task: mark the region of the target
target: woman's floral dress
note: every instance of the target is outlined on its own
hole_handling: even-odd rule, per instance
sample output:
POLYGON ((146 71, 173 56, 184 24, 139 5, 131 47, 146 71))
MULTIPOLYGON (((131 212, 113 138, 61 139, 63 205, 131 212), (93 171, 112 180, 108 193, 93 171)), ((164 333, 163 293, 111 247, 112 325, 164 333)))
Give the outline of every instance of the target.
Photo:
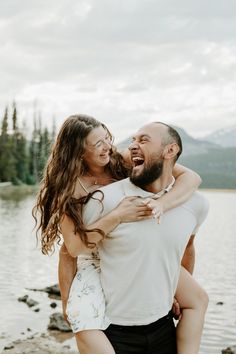
POLYGON ((96 251, 89 254, 77 256, 77 272, 71 286, 67 307, 67 314, 73 333, 84 330, 97 329, 105 330, 111 323, 105 314, 105 300, 100 278, 100 261, 98 251, 96 251))

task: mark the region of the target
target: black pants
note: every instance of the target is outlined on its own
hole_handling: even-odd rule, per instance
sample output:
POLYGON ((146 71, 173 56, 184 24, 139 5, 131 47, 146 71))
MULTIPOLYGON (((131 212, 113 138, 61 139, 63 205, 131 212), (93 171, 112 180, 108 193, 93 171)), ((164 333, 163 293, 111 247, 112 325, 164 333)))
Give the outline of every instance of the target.
POLYGON ((126 326, 114 325, 112 324, 104 331, 114 348, 116 354, 177 354, 176 341, 176 332, 171 312, 168 315, 151 324, 138 326, 126 326))

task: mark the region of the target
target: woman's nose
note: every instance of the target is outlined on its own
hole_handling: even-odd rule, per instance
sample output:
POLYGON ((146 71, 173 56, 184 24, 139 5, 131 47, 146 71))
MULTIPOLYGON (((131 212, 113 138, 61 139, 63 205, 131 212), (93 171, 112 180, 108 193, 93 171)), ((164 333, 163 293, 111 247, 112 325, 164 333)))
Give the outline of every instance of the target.
POLYGON ((103 148, 106 149, 106 150, 111 148, 112 144, 110 140, 104 140, 102 141, 103 145, 103 148))

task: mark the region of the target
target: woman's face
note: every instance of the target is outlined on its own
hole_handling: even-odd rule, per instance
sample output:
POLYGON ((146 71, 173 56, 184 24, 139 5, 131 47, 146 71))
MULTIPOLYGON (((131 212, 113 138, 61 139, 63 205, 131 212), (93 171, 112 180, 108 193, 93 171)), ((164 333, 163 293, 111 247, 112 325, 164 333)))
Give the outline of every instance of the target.
POLYGON ((109 162, 110 158, 111 140, 111 139, 107 131, 101 126, 98 127, 93 129, 88 135, 86 139, 85 148, 85 152, 83 156, 83 160, 86 162, 87 166, 92 168, 97 167, 101 167, 106 166, 109 162))

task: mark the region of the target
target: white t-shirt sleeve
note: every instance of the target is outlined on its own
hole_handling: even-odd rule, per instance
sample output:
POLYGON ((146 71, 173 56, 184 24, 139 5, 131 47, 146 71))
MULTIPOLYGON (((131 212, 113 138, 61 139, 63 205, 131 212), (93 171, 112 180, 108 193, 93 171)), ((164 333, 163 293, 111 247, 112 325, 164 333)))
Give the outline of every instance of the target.
POLYGON ((207 199, 200 194, 197 193, 198 200, 197 207, 196 215, 197 221, 196 225, 192 233, 194 235, 197 233, 200 227, 206 218, 209 210, 209 203, 207 199))

